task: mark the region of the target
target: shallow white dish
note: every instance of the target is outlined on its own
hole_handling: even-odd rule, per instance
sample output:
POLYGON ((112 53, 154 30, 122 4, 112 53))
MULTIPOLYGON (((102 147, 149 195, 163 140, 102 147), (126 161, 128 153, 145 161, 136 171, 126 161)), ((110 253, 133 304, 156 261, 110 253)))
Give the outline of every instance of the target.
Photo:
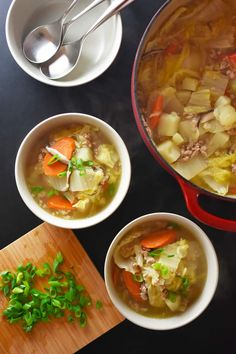
POLYGON ((177 214, 165 213, 154 213, 142 216, 134 220, 125 226, 117 235, 112 242, 107 252, 104 269, 105 282, 108 293, 113 303, 123 316, 135 324, 148 329, 157 330, 169 330, 184 326, 199 316, 206 308, 210 302, 215 292, 218 281, 218 263, 216 254, 212 244, 205 233, 194 223, 188 219, 177 214), (112 259, 115 247, 125 234, 135 226, 139 225, 145 222, 163 219, 168 220, 177 224, 181 225, 185 228, 190 230, 191 232, 200 243, 205 253, 207 264, 207 275, 204 287, 201 294, 195 302, 188 307, 186 311, 182 313, 169 318, 153 318, 144 316, 134 311, 123 302, 119 296, 114 286, 112 278, 112 259))
MULTIPOLYGON (((100 75, 111 65, 117 54, 121 43, 122 35, 122 25, 120 15, 114 16, 105 23, 94 32, 88 36, 84 44, 80 59, 73 71, 63 78, 56 80, 51 80, 44 76, 39 69, 39 66, 31 63, 24 56, 22 49, 22 44, 25 37, 33 28, 43 24, 48 24, 58 19, 68 6, 68 2, 61 0, 42 0, 38 1, 30 0, 13 0, 8 12, 6 22, 6 35, 8 46, 13 57, 19 66, 29 75, 39 81, 53 86, 70 87, 84 84, 94 79, 100 75)), ((71 25, 65 39, 67 42, 72 41, 80 37, 85 31, 103 12, 110 3, 110 0, 107 0, 86 14, 71 25)), ((79 2, 68 18, 72 18, 76 13, 86 7, 93 0, 84 0, 79 2)))
POLYGON ((119 206, 123 200, 128 190, 131 176, 131 168, 129 155, 126 147, 123 141, 116 131, 109 125, 103 121, 95 117, 80 113, 66 113, 51 117, 41 122, 28 133, 21 144, 17 154, 15 165, 15 177, 18 190, 23 200, 29 209, 38 217, 44 221, 59 227, 66 228, 77 229, 89 227, 98 223, 109 217, 119 206), (82 124, 84 123, 99 127, 104 134, 115 147, 120 157, 121 165, 121 173, 120 182, 116 194, 107 206, 95 215, 85 218, 70 220, 63 219, 52 215, 39 206, 32 196, 26 183, 25 172, 29 155, 34 148, 36 140, 38 142, 55 129, 61 126, 64 127, 71 124, 82 124))

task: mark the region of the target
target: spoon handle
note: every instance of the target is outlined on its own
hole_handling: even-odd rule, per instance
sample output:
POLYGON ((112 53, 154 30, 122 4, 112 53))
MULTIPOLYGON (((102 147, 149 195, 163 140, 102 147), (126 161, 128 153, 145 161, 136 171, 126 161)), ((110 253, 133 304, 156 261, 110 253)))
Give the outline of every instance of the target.
POLYGON ((135 0, 113 0, 111 4, 105 11, 98 19, 89 29, 84 35, 83 38, 84 38, 89 34, 95 30, 102 24, 106 21, 111 17, 127 6, 135 0))
POLYGON ((63 27, 66 18, 69 12, 73 9, 76 4, 77 4, 78 0, 73 0, 69 7, 68 7, 64 13, 61 18, 61 23, 63 27))
POLYGON ((64 24, 63 32, 65 36, 65 34, 69 26, 75 21, 94 8, 101 3, 105 1, 106 0, 95 0, 90 4, 74 17, 70 20, 64 24))

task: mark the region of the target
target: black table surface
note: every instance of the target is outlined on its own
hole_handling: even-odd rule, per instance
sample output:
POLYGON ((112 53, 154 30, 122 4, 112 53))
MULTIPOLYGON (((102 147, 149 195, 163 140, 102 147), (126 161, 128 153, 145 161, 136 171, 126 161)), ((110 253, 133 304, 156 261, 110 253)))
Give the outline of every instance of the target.
MULTIPOLYGON (((81 112, 97 116, 109 123, 123 138, 129 150, 132 166, 132 178, 129 191, 124 201, 117 211, 108 219, 96 226, 75 232, 101 274, 103 274, 104 261, 107 249, 113 238, 120 229, 134 218, 150 212, 165 211, 181 214, 197 222, 210 238, 217 252, 220 268, 219 282, 216 293, 211 303, 200 317, 185 327, 170 331, 150 331, 134 325, 127 320, 80 351, 84 354, 96 353, 100 354, 113 353, 131 354, 152 353, 215 353, 236 353, 235 341, 236 283, 235 279, 236 261, 236 234, 224 232, 210 228, 196 221, 188 212, 179 186, 173 177, 157 164, 142 141, 137 129, 132 111, 130 92, 130 82, 132 66, 136 50, 142 35, 151 18, 164 1, 160 0, 138 0, 122 12, 123 28, 123 38, 121 47, 117 57, 111 67, 101 76, 89 84, 72 88, 56 88, 40 83, 28 76, 17 66, 8 49, 5 37, 5 19, 11 0, 0 1, 0 117, 1 125, 0 132, 1 160, 0 177, 0 197, 1 201, 0 214, 1 231, 0 238, 0 248, 4 247, 42 222, 28 210, 19 196, 14 179, 14 163, 18 147, 28 131, 42 120, 53 115, 66 112, 81 112)), ((202 204, 220 216, 235 215, 235 204, 226 204, 207 198, 202 204)))

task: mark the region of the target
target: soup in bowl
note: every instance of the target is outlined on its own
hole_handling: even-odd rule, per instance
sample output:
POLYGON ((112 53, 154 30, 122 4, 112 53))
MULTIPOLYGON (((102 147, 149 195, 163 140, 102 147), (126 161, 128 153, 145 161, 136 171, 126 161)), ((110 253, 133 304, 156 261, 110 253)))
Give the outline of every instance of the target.
POLYGON ((123 199, 128 189, 130 178, 130 162, 128 153, 124 143, 118 134, 106 123, 94 117, 82 114, 71 113, 55 116, 44 121, 34 128, 26 137, 22 143, 17 155, 15 170, 17 186, 22 198, 32 211, 42 219, 58 226, 73 228, 80 228, 90 226, 105 219, 117 208, 123 199))
POLYGON ((218 279, 218 265, 216 256, 213 246, 205 234, 197 225, 185 218, 174 214, 164 213, 157 213, 143 216, 133 221, 121 230, 112 243, 108 251, 105 263, 105 279, 108 292, 114 304, 127 319, 143 327, 162 330, 176 328, 187 324, 199 315, 206 308, 214 294, 218 279))

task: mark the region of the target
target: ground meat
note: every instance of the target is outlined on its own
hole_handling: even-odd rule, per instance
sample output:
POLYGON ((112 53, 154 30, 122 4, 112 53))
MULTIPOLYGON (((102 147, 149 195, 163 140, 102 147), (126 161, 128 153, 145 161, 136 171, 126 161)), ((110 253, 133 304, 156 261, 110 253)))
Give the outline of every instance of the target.
MULTIPOLYGON (((168 294, 168 290, 167 289, 163 287, 163 289, 161 293, 163 300, 165 300, 167 298, 168 294)), ((160 288, 162 288, 161 286, 160 288)))
POLYGON ((200 122, 206 122, 210 120, 214 119, 214 115, 213 110, 211 110, 209 111, 197 114, 189 113, 184 113, 184 118, 188 120, 192 120, 196 127, 198 127, 200 122))
POLYGON ((232 167, 232 171, 235 175, 236 173, 236 164, 233 164, 232 167))
POLYGON ((225 75, 230 79, 232 80, 236 78, 236 68, 231 65, 230 61, 226 58, 225 59, 224 58, 220 64, 220 69, 221 73, 225 75))
POLYGON ((235 153, 236 151, 236 142, 234 143, 233 144, 230 148, 229 151, 229 153, 235 153))
POLYGON ((195 113, 188 113, 184 112, 183 115, 184 118, 190 120, 197 118, 199 115, 195 113))
POLYGON ((149 257, 146 258, 146 263, 149 265, 153 264, 154 262, 155 264, 155 258, 149 256, 149 257))
POLYGON ((227 134, 228 134, 232 136, 236 136, 236 128, 233 128, 229 130, 228 129, 227 134))
POLYGON ((204 156, 205 157, 207 156, 206 152, 207 148, 205 142, 201 140, 198 140, 200 141, 194 143, 194 142, 186 144, 181 147, 181 153, 180 160, 185 161, 187 161, 200 154, 204 156))
POLYGON ((147 288, 145 284, 146 283, 142 283, 140 288, 141 292, 140 290, 140 295, 143 300, 147 300, 148 298, 147 292, 147 288))
POLYGON ((211 60, 216 61, 221 54, 221 50, 213 48, 211 49, 210 50, 209 55, 210 59, 213 59, 211 60))

